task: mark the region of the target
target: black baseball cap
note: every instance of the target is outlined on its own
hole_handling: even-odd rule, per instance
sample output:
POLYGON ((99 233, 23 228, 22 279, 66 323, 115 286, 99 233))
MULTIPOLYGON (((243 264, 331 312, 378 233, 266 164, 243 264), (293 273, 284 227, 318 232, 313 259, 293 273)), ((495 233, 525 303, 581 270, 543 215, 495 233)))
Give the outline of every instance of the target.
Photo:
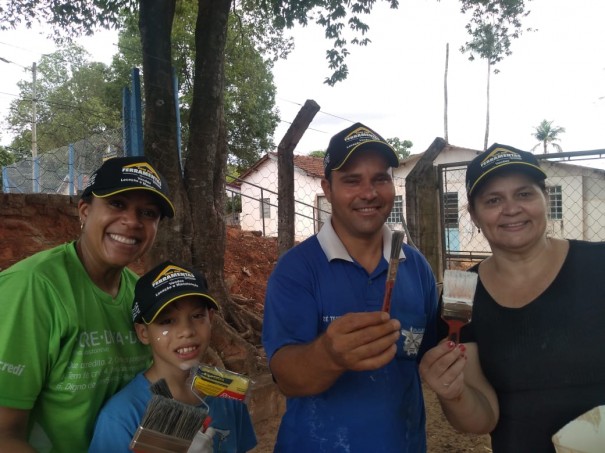
POLYGON ((174 207, 169 198, 168 186, 162 175, 157 171, 145 156, 130 156, 108 159, 91 175, 81 195, 82 198, 91 195, 101 198, 132 190, 146 190, 152 192, 157 198, 163 216, 173 218, 175 213, 174 207))
POLYGON ((218 310, 219 306, 209 293, 207 282, 203 274, 166 260, 142 276, 136 283, 132 312, 133 322, 151 324, 162 310, 171 303, 179 299, 190 296, 197 296, 203 298, 209 307, 218 310))
POLYGON ((468 164, 466 174, 466 184, 467 196, 470 200, 472 194, 476 192, 489 178, 504 169, 521 172, 526 174, 537 181, 542 181, 547 178, 546 174, 541 168, 539 163, 534 154, 506 145, 495 143, 485 151, 478 155, 468 164))
POLYGON ((353 152, 370 149, 382 152, 391 167, 399 167, 399 159, 393 147, 386 142, 379 134, 370 128, 358 122, 336 134, 331 139, 324 158, 324 169, 325 177, 328 178, 332 170, 339 170, 347 161, 353 152))

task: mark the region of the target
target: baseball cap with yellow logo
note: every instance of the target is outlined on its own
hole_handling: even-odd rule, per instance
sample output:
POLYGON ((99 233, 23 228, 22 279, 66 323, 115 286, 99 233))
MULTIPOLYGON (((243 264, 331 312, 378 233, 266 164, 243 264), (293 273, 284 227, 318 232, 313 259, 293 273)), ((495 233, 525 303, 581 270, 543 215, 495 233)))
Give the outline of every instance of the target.
POLYGON ((172 218, 175 212, 174 207, 169 198, 168 186, 162 175, 157 171, 145 156, 130 156, 108 159, 91 175, 81 195, 82 198, 91 195, 101 198, 132 190, 146 190, 151 192, 156 196, 163 216, 172 218))
POLYGON ((353 153, 365 150, 375 150, 382 153, 391 167, 399 167, 399 158, 393 147, 381 136, 375 131, 361 123, 356 123, 351 126, 334 135, 331 139, 324 158, 324 169, 325 177, 328 178, 333 170, 339 170, 348 160, 353 153))
POLYGON ((510 146, 494 143, 485 151, 477 156, 468 164, 466 174, 466 183, 467 197, 470 199, 473 194, 492 176, 499 173, 504 169, 520 172, 526 174, 536 181, 543 181, 547 177, 546 173, 542 170, 536 157, 530 152, 522 151, 510 146))
POLYGON ((219 306, 209 293, 206 279, 202 274, 169 261, 165 261, 154 268, 141 277, 136 283, 134 300, 132 310, 132 318, 135 323, 142 323, 151 324, 163 309, 175 301, 185 297, 195 296, 202 298, 209 308, 218 310, 219 306))

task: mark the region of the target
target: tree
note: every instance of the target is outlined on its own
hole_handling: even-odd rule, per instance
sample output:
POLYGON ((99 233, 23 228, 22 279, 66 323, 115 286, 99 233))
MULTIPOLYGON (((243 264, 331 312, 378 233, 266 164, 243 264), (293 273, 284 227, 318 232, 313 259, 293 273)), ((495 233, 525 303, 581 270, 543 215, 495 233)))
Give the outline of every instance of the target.
POLYGON ((121 126, 119 104, 108 93, 109 81, 109 70, 105 64, 88 61, 89 55, 81 46, 71 43, 51 54, 43 55, 37 67, 35 97, 34 92, 33 80, 23 80, 18 83, 20 91, 19 97, 12 102, 7 119, 10 128, 16 136, 10 146, 18 149, 31 150, 32 136, 31 128, 32 118, 32 103, 36 102, 37 145, 40 153, 61 147, 88 137, 111 130, 119 130, 121 126))
POLYGON ((392 138, 387 138, 386 141, 394 148, 400 161, 406 158, 410 155, 410 149, 413 145, 412 141, 406 140, 401 141, 397 136, 392 138))
POLYGON ((312 157, 322 158, 322 160, 325 156, 326 151, 324 150, 314 150, 316 151, 309 152, 308 155, 312 157))
MULTIPOLYGON (((2 146, 0 146, 0 168, 11 164, 15 162, 15 158, 13 154, 9 150, 2 146)), ((0 187, 3 187, 2 182, 3 184, 2 174, 0 171, 0 187)))
MULTIPOLYGON (((291 48, 291 41, 283 39, 271 26, 267 18, 240 18, 237 12, 230 12, 225 55, 225 119, 227 123, 230 173, 250 167, 268 149, 274 147, 272 136, 279 120, 275 108, 275 88, 271 71, 276 55, 286 55, 291 48), (260 38, 258 30, 264 30, 260 38), (264 49, 262 53, 256 47, 264 49)), ((197 6, 195 1, 188 0, 177 3, 172 33, 173 62, 179 82, 179 100, 184 148, 183 155, 187 156, 190 111, 192 101, 195 47, 194 35, 197 6)), ((130 11, 122 19, 123 24, 119 34, 118 54, 114 58, 112 65, 117 75, 127 83, 131 67, 142 67, 142 58, 140 36, 136 19, 136 11, 130 11)))
POLYGON ((542 145, 544 154, 546 154, 549 145, 556 149, 558 152, 562 152, 561 146, 555 142, 559 140, 558 136, 565 132, 565 128, 561 127, 553 126, 553 121, 542 120, 540 124, 534 128, 535 132, 531 135, 540 142, 532 148, 532 152, 538 147, 542 145))
POLYGON ((0 166, 6 166, 11 164, 14 163, 15 159, 14 154, 9 151, 6 147, 0 145, 0 166))
MULTIPOLYGON (((253 316, 244 317, 240 308, 230 301, 223 280, 225 241, 224 205, 225 193, 225 173, 228 157, 228 132, 225 117, 225 53, 230 11, 233 3, 229 0, 199 0, 195 32, 195 52, 188 146, 189 156, 182 174, 177 157, 174 93, 171 80, 172 52, 171 34, 177 4, 176 0, 138 0, 139 26, 142 46, 145 106, 145 152, 167 177, 177 215, 162 226, 153 254, 154 262, 167 257, 192 264, 206 273, 211 287, 224 308, 226 324, 219 321, 213 332, 213 346, 224 354, 221 358, 230 369, 251 373, 258 369, 254 348, 241 342, 246 338, 257 345, 261 322, 253 316)), ((359 17, 370 13, 374 2, 359 1, 341 3, 324 0, 306 0, 302 1, 278 0, 256 2, 248 0, 241 4, 242 14, 272 15, 279 27, 292 27, 295 23, 306 24, 312 18, 325 27, 326 37, 333 42, 326 54, 332 75, 325 79, 331 85, 347 77, 348 70, 345 63, 349 41, 344 32, 353 32, 352 44, 366 45, 370 40, 365 36, 368 28, 359 17)), ((118 23, 120 9, 136 7, 130 0, 96 0, 92 2, 59 2, 51 0, 9 0, 0 7, 0 27, 38 19, 52 25, 57 32, 91 33, 96 26, 108 27, 118 23)), ((398 0, 385 0, 395 9, 398 0)), ((464 6, 472 0, 460 0, 464 6)))
POLYGON ((490 83, 492 68, 496 75, 499 71, 493 67, 502 60, 505 56, 509 56, 512 52, 510 48, 512 40, 519 37, 522 32, 521 18, 526 17, 530 12, 525 10, 524 0, 497 0, 493 1, 479 0, 463 0, 461 9, 463 13, 471 11, 471 18, 466 27, 467 31, 471 36, 471 40, 461 47, 460 51, 470 53, 469 60, 473 61, 476 55, 487 61, 486 108, 486 124, 484 140, 484 150, 487 149, 489 137, 490 115, 490 83))

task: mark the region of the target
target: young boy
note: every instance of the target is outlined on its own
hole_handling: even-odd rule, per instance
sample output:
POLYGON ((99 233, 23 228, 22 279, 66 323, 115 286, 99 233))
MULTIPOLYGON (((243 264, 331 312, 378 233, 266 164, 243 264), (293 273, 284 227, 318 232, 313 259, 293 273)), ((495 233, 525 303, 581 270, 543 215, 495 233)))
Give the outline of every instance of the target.
MULTIPOLYGON (((168 261, 157 266, 139 279, 135 288, 135 296, 132 313, 136 334, 143 344, 150 345, 154 363, 145 371, 140 373, 123 389, 111 398, 100 412, 89 452, 130 452, 129 445, 138 427, 152 396, 150 384, 164 378, 175 400, 194 405, 202 403, 192 391, 190 384, 190 370, 202 360, 210 342, 211 334, 211 322, 215 311, 219 308, 217 302, 209 295, 206 281, 203 275, 168 261)), ((245 452, 256 446, 256 438, 246 405, 236 400, 206 397, 205 402, 210 407, 211 426, 216 433, 213 438, 215 453, 232 452, 245 452)))

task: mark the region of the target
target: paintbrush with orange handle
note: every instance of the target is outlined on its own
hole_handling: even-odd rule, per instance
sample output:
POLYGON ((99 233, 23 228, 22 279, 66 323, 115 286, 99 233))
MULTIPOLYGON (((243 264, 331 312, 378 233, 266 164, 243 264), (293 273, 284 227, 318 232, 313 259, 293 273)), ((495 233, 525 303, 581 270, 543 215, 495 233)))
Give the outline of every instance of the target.
POLYGON ((445 270, 444 274, 441 317, 449 326, 448 340, 459 343, 460 329, 471 321, 472 315, 473 302, 478 279, 478 273, 459 270, 445 270))
POLYGON ((386 312, 390 312, 392 291, 395 283, 399 262, 399 257, 402 247, 404 236, 404 231, 394 231, 391 240, 391 250, 387 275, 384 299, 383 302, 382 311, 386 312))

